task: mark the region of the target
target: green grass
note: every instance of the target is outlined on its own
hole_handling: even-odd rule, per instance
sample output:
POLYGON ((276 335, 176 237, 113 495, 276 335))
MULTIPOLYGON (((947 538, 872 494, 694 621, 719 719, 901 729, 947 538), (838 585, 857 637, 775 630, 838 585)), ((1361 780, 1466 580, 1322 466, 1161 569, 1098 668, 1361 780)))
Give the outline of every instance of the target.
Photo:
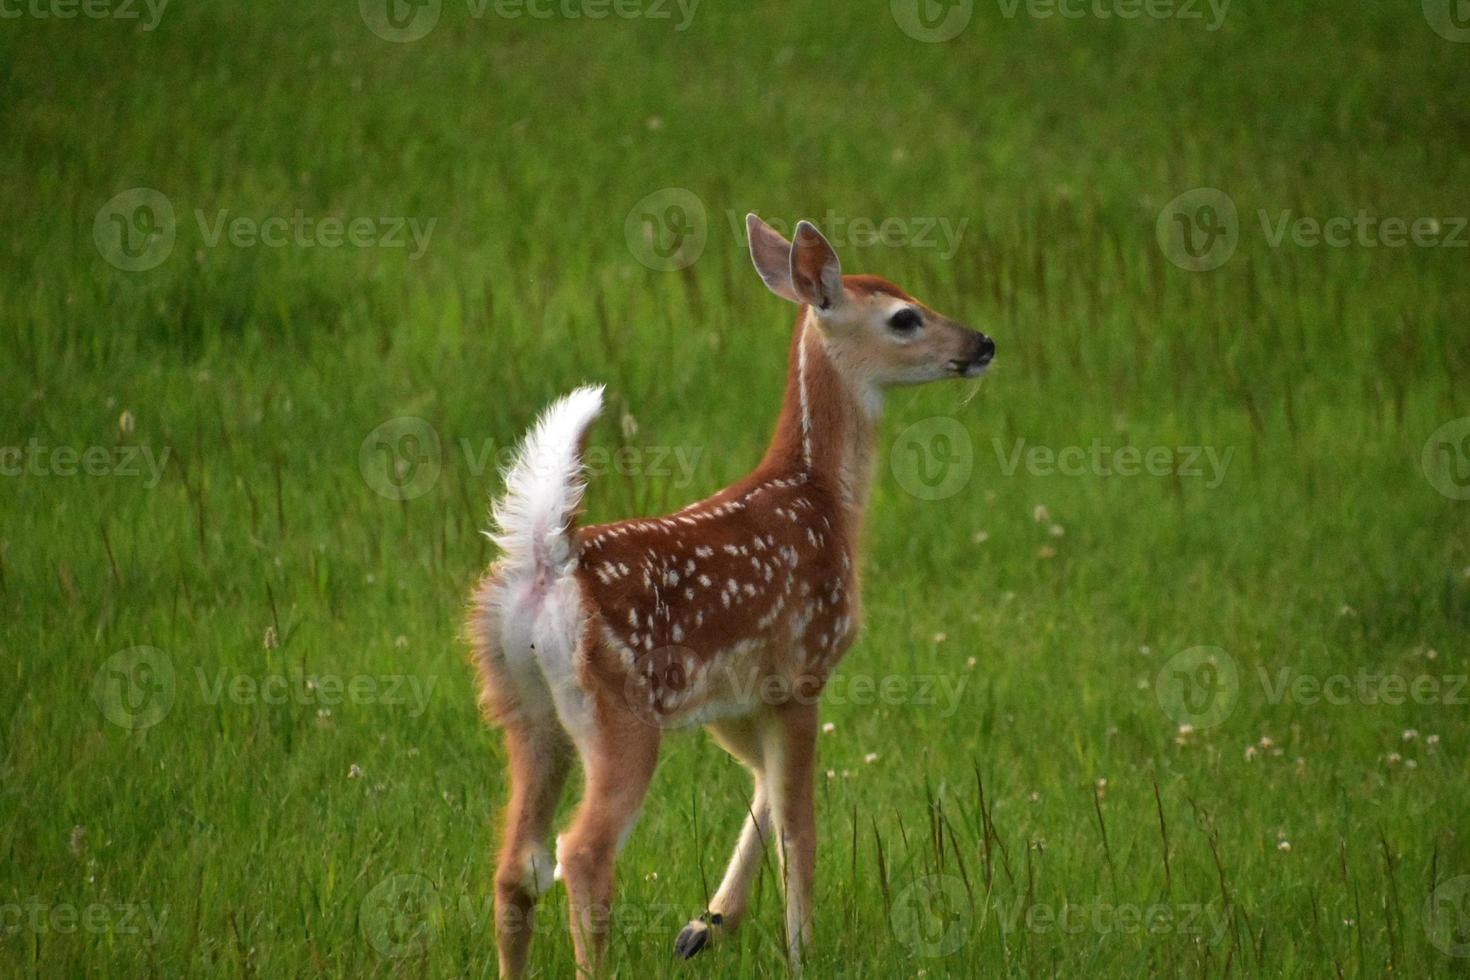
MULTIPOLYGON (((973 474, 958 494, 933 502, 906 494, 884 449, 868 527, 865 631, 840 676, 900 679, 895 704, 834 697, 820 749, 818 904, 809 976, 1459 976, 1470 965, 1434 945, 1424 914, 1431 890, 1470 872, 1469 692, 1454 687, 1470 668, 1470 503, 1439 494, 1419 464, 1431 431, 1470 412, 1470 252, 1455 248, 1271 245, 1257 215, 1442 217, 1470 214, 1470 49, 1431 32, 1417 4, 1237 1, 1214 33, 1198 21, 1034 18, 983 2, 954 41, 922 44, 898 30, 887 5, 699 5, 692 21, 471 18, 452 0, 426 39, 393 45, 370 33, 352 5, 175 3, 157 23, 25 17, 1 23, 0 447, 149 447, 163 475, 0 476, 0 976, 493 976, 491 821, 505 794, 499 739, 480 723, 459 629, 466 590, 491 556, 481 530, 497 476, 480 452, 512 443, 549 398, 587 379, 608 383, 612 408, 593 445, 698 453, 691 481, 611 472, 592 483, 594 520, 667 510, 724 485, 755 463, 776 413, 790 314, 753 275, 730 216, 928 218, 966 224, 956 250, 838 243, 846 270, 877 272, 996 337, 1000 356, 984 387, 936 386, 891 398, 884 446, 917 421, 952 416, 972 437, 973 474), (427 250, 211 245, 195 217, 293 215, 433 219, 427 250), (1052 448, 1120 445, 1231 451, 1223 478, 1057 474, 1002 464, 1016 442, 1052 448), (1238 251, 1221 269, 1191 273, 1167 261, 1154 232, 1164 203, 1200 185, 1226 191, 1240 212, 1238 251), (92 237, 99 207, 137 185, 166 194, 178 218, 175 248, 156 269, 129 273, 105 263, 92 237), (691 190, 708 212, 704 253, 681 272, 649 270, 629 250, 623 222, 637 200, 669 185, 691 190), (1202 645, 1223 648, 1239 669, 1233 711, 1182 736, 1155 687, 1171 656, 1202 645), (175 670, 171 710, 138 732, 111 723, 92 695, 105 661, 140 644, 162 650, 175 670), (381 465, 358 454, 375 426, 399 415, 425 418, 438 435, 440 474, 425 494, 399 503, 373 490, 381 465), (1283 669, 1312 679, 1380 673, 1441 683, 1430 703, 1271 697, 1283 669), (381 686, 329 706, 298 684, 284 703, 249 702, 249 688, 288 674, 417 684, 418 705, 381 686), (433 890, 400 919, 411 940, 384 955, 383 897, 421 874, 433 890), (917 942, 911 913, 934 881, 949 891, 926 924, 959 948, 917 942), (925 705, 919 682, 958 687, 957 699, 925 705)), ((611 959, 621 977, 779 975, 783 970, 779 881, 768 867, 741 938, 684 970, 669 960, 673 936, 718 880, 746 803, 747 780, 697 733, 670 740, 641 822, 618 867, 622 912, 611 959)), ((541 976, 572 973, 557 891, 532 955, 541 976)))

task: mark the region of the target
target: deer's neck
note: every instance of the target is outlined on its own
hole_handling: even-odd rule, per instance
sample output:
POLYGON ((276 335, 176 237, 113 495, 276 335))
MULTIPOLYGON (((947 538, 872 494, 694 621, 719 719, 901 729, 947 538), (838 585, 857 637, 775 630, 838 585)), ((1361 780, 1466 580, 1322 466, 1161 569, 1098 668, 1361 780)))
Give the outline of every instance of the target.
POLYGON ((860 523, 870 488, 881 397, 876 389, 863 390, 845 377, 818 326, 813 321, 809 308, 803 307, 798 317, 792 341, 787 384, 775 435, 760 470, 773 474, 805 473, 835 490, 848 515, 860 523))

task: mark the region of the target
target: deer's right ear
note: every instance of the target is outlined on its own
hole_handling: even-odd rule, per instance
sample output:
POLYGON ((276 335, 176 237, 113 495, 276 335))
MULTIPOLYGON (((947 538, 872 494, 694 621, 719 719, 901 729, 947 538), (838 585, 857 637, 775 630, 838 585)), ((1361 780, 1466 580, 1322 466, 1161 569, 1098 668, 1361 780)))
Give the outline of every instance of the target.
POLYGON ((749 212, 746 219, 747 230, 751 257, 757 271, 769 289, 776 295, 794 303, 802 303, 793 286, 791 276, 791 243, 754 214, 749 212))

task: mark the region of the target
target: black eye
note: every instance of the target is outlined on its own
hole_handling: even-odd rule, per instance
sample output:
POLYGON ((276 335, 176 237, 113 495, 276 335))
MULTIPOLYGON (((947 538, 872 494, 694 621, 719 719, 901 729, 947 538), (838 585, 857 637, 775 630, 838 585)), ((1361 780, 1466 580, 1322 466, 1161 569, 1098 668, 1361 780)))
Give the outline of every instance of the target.
POLYGON ((889 320, 888 324, 893 330, 904 333, 912 332, 923 325, 923 320, 919 312, 911 308, 904 308, 895 313, 889 320))

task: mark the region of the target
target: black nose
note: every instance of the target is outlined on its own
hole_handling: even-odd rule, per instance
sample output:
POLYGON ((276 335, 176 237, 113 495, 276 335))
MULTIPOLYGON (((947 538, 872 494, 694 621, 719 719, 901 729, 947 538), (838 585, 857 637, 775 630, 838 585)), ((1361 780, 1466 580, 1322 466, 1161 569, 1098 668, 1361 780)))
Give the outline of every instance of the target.
POLYGON ((992 360, 995 354, 995 345, 992 339, 980 333, 972 359, 976 364, 985 365, 992 360))

